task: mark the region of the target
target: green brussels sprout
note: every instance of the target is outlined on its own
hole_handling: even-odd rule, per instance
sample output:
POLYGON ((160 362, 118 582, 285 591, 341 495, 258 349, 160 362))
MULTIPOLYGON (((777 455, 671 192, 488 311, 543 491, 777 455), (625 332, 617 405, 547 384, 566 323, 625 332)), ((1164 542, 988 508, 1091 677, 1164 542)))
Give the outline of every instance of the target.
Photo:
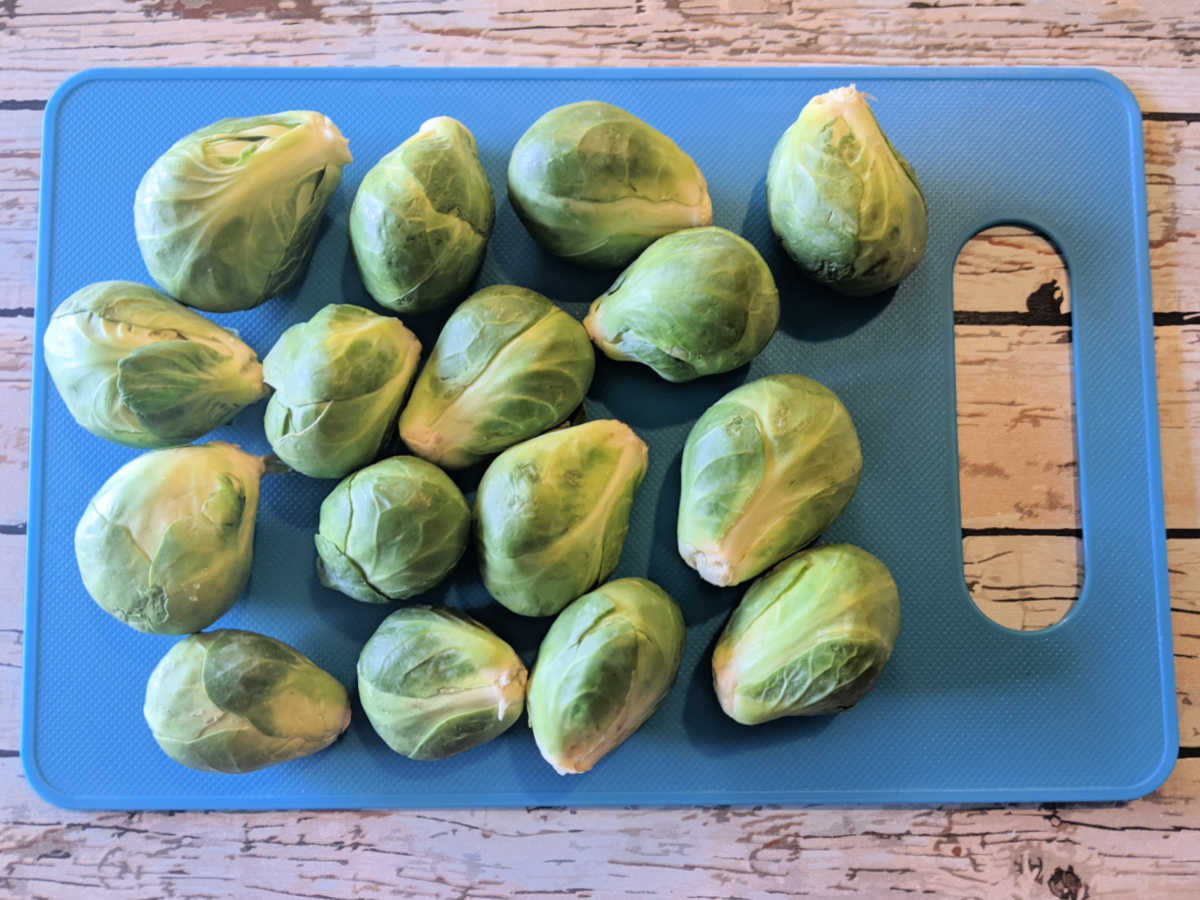
POLYGON ((368 466, 343 479, 321 504, 318 533, 315 537, 318 575, 322 583, 362 602, 379 603, 412 597, 433 587, 453 569, 465 551, 470 535, 470 510, 460 490, 443 471, 428 462, 411 456, 397 456, 368 466))
POLYGON ((613 267, 626 265, 654 240, 675 230, 712 224, 712 207, 705 179, 692 159, 665 135, 623 109, 599 101, 585 101, 558 107, 541 116, 522 136, 513 149, 508 168, 508 189, 513 208, 533 237, 549 252, 588 266, 613 267))
POLYGON ((654 583, 640 578, 624 578, 610 582, 575 600, 558 615, 541 643, 526 697, 530 724, 541 755, 560 775, 585 773, 647 721, 672 687, 681 662, 685 643, 685 626, 681 611, 669 595, 654 583))
POLYGON ((166 292, 188 305, 216 313, 253 308, 284 290, 302 274, 313 247, 320 217, 339 184, 342 168, 351 161, 345 138, 327 117, 312 111, 289 111, 271 115, 220 120, 179 140, 147 170, 137 189, 134 206, 136 237, 149 274, 166 292))
POLYGON ((266 435, 276 454, 293 469, 315 478, 339 478, 376 459, 391 431, 417 368, 421 347, 417 338, 395 317, 382 316, 356 305, 328 304, 307 322, 293 325, 285 331, 263 361, 264 380, 276 390, 266 408, 264 424, 266 435))
POLYGON ((241 594, 249 577, 263 460, 222 441, 146 452, 125 464, 103 484, 86 507, 75 532, 75 553, 86 590, 105 611, 139 631, 157 634, 184 634, 201 630, 225 614, 241 594))
POLYGON ((678 231, 657 240, 620 274, 612 286, 593 303, 583 325, 597 346, 611 359, 644 363, 669 382, 685 382, 706 375, 726 372, 748 363, 764 348, 774 332, 779 318, 779 297, 772 274, 757 250, 746 240, 718 226, 678 231))
POLYGON ((685 443, 681 467, 681 495, 677 527, 679 553, 706 581, 719 586, 736 585, 753 577, 812 541, 840 514, 856 490, 863 462, 855 427, 846 408, 831 390, 804 376, 780 373, 740 386, 709 407, 692 428, 685 443))
POLYGON ((189 636, 175 644, 154 668, 146 688, 144 715, 156 742, 169 757, 186 766, 205 771, 240 774, 316 753, 333 743, 346 729, 351 718, 347 690, 332 676, 295 649, 275 639, 249 631, 223 629, 189 636))
POLYGON ((447 608, 411 607, 394 612, 384 620, 364 646, 357 663, 358 689, 362 706, 376 732, 393 751, 416 760, 438 760, 474 748, 500 735, 518 719, 524 706, 527 671, 511 647, 482 624, 464 614, 447 608))
POLYGON ((916 267, 924 252, 927 235, 927 208, 917 175, 884 134, 867 103, 866 95, 849 85, 813 98, 783 135, 771 155, 766 182, 767 208, 772 227, 790 256, 811 277, 848 296, 867 296, 896 285, 916 267))
POLYGON ((462 124, 447 116, 424 121, 418 132, 382 158, 365 176, 355 196, 349 218, 350 244, 366 289, 380 305, 403 313, 431 311, 461 296, 479 269, 494 220, 494 203, 491 188, 479 160, 475 138, 462 124))
POLYGON ((810 548, 783 561, 751 586, 722 631, 712 655, 713 684, 724 712, 740 724, 753 725, 787 716, 824 715, 851 708, 872 688, 894 648, 901 620, 897 587, 887 568, 874 556, 858 547, 843 544, 810 548))
POLYGON ((110 281, 91 284, 73 293, 54 311, 43 337, 46 365, 71 415, 83 428, 105 439, 136 448, 158 448, 190 442, 233 418, 240 410, 268 394, 256 353, 234 335, 152 288, 131 282, 110 281))
POLYGON ((541 295, 521 287, 495 285, 475 293, 450 315, 401 415, 398 429, 403 440, 414 453, 448 468, 462 468, 550 428, 566 418, 581 403, 594 375, 595 355, 582 325, 541 295))
POLYGON ((647 470, 648 448, 626 424, 613 420, 597 420, 573 427, 549 432, 507 449, 490 464, 477 489, 475 512, 482 581, 492 597, 511 611, 528 616, 550 616, 609 576, 617 565, 626 536, 634 496, 647 470))

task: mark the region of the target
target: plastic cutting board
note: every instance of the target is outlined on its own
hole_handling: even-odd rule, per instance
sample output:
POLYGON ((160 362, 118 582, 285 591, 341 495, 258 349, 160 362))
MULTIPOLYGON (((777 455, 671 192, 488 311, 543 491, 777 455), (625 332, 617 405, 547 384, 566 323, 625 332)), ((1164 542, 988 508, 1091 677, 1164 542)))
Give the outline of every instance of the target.
MULTIPOLYGON (((1104 800, 1144 795, 1170 773, 1177 745, 1153 360, 1141 122, 1132 94, 1115 78, 1089 69, 656 69, 652 70, 230 69, 88 71, 63 84, 46 109, 37 287, 22 757, 32 785, 56 805, 93 808, 417 807, 558 804, 1104 800), (676 686, 653 719, 587 776, 559 777, 539 757, 524 718, 498 741, 440 763, 419 763, 395 755, 375 736, 357 703, 345 738, 317 756, 241 776, 199 773, 176 765, 157 749, 141 716, 145 678, 175 639, 139 634, 110 618, 88 598, 74 563, 72 531, 91 494, 136 451, 105 443, 74 424, 43 367, 39 341, 53 307, 86 283, 107 279, 149 280, 134 240, 131 203, 142 172, 177 138, 222 117, 310 107, 330 115, 348 138, 355 161, 344 173, 303 284, 251 312, 213 317, 238 331, 263 357, 284 328, 331 302, 369 303, 347 250, 346 219, 356 186, 371 165, 433 115, 453 115, 474 131, 497 199, 496 226, 478 284, 515 283, 537 289, 580 317, 616 273, 582 270, 542 253, 515 217, 504 190, 507 154, 526 126, 555 105, 588 98, 618 103, 670 135, 697 161, 709 181, 717 224, 742 233, 764 253, 780 285, 784 314, 772 342, 748 368, 682 385, 667 385, 643 367, 600 359, 588 414, 624 419, 650 444, 650 464, 617 574, 649 576, 677 598, 689 623, 687 651, 676 686), (799 371, 830 385, 845 401, 861 435, 866 467, 855 499, 822 540, 860 543, 887 563, 901 588, 904 621, 894 655, 877 687, 856 709, 836 717, 785 720, 748 730, 722 716, 710 686, 709 654, 714 636, 744 590, 707 587, 677 557, 674 534, 681 449, 690 425, 708 405, 739 383, 776 371, 799 371), (1040 633, 1017 633, 990 622, 973 606, 963 580, 956 438, 952 270, 959 248, 978 230, 999 222, 1028 222, 1060 246, 1070 270, 1079 470, 1086 582, 1067 619, 1040 633), (842 301, 805 283, 772 241, 764 205, 764 176, 771 148, 811 95, 851 82, 873 95, 879 121, 922 178, 929 208, 929 244, 923 262, 890 298, 842 301)), ((312 542, 320 501, 335 483, 280 475, 264 481, 251 585, 219 626, 257 629, 298 647, 353 689, 356 653, 390 609, 359 604, 319 586, 312 542)), ((489 601, 470 552, 449 580, 426 597, 470 610, 532 660, 548 620, 519 620, 489 601)), ((266 453, 258 404, 212 435, 266 453)), ((406 319, 429 349, 445 316, 406 319)))

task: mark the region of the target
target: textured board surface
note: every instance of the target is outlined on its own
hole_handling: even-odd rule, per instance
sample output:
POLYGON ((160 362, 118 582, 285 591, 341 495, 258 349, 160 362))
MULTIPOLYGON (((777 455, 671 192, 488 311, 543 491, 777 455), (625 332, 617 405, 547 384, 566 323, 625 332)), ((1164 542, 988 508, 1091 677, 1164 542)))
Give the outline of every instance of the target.
MULTIPOLYGON (((508 151, 535 117, 559 103, 598 98, 623 106, 673 137, 697 161, 710 183, 715 223, 742 233, 764 253, 781 288, 780 330, 748 368, 684 385, 667 385, 643 367, 600 359, 588 402, 589 415, 622 418, 649 443, 652 457, 617 574, 650 576, 678 599, 689 625, 687 650, 676 687, 652 720, 587 776, 560 778, 539 757, 524 721, 485 747, 439 763, 412 763, 387 751, 356 704, 348 735, 319 755, 242 777, 191 772, 162 756, 140 717, 145 678, 174 639, 141 635, 110 619, 87 597, 75 566, 70 535, 90 495, 133 451, 108 444, 75 426, 37 359, 33 405, 23 759, 33 785, 60 805, 108 808, 388 807, 445 805, 1108 799, 1145 794, 1167 777, 1176 743, 1152 353, 1140 120, 1132 96, 1112 77, 1082 70, 859 69, 601 71, 377 70, 89 72, 66 83, 47 108, 37 306, 38 337, 54 305, 87 282, 116 278, 149 281, 133 238, 131 199, 142 173, 177 137, 224 116, 311 107, 329 115, 348 137, 355 162, 346 169, 303 284, 251 312, 213 318, 238 330, 262 357, 282 330, 332 301, 369 303, 348 252, 345 222, 356 185, 374 162, 433 115, 454 115, 474 131, 497 199, 497 223, 478 284, 517 283, 543 292, 580 318, 616 273, 584 271, 541 252, 516 219, 503 188, 508 151), (889 565, 901 589, 904 623, 892 660, 876 688, 854 711, 832 718, 786 720, 748 730, 723 717, 712 693, 707 655, 724 618, 745 589, 706 586, 678 559, 674 537, 679 455, 690 424, 716 398, 746 380, 779 371, 800 371, 834 388, 849 407, 862 438, 865 466, 857 497, 821 540, 860 543, 889 565), (1016 633, 989 622, 972 604, 963 581, 955 435, 952 271, 957 251, 973 232, 1000 221, 1028 222, 1054 239, 1070 266, 1086 582, 1069 618, 1044 632, 1016 633), (923 263, 891 296, 848 303, 806 283, 770 239, 763 193, 765 167, 775 142, 809 96, 850 81, 872 95, 883 128, 919 172, 929 205, 930 241, 923 263)), ((358 649, 389 610, 358 604, 320 586, 313 569, 316 510, 333 483, 278 475, 264 482, 251 587, 219 626, 255 629, 293 644, 352 688, 358 649)), ((489 601, 469 552, 455 573, 425 599, 466 608, 508 639, 529 663, 549 620, 519 620, 489 601)), ((261 403, 212 435, 262 452, 261 403)), ((429 349, 445 313, 405 319, 429 349)))

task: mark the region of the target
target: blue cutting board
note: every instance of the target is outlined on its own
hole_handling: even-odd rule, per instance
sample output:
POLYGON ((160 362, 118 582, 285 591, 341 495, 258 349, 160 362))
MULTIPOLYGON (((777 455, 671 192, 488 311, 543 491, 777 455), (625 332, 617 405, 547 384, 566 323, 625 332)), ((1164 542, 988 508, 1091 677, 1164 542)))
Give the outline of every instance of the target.
MULTIPOLYGON (((1162 783, 1174 763, 1177 741, 1152 343, 1141 120, 1135 100, 1119 80, 1091 70, 802 68, 725 70, 118 70, 86 72, 64 83, 46 109, 37 288, 22 757, 32 785, 56 805, 92 808, 418 807, 556 804, 1103 800, 1140 796, 1162 783), (628 422, 650 444, 650 464, 616 576, 650 576, 679 600, 688 624, 688 647, 676 686, 652 720, 587 776, 559 777, 540 759, 524 719, 490 745, 435 764, 408 761, 383 746, 357 705, 345 738, 314 757, 241 776, 198 773, 176 765, 158 750, 141 717, 145 678, 174 639, 139 634, 108 617, 87 597, 73 559, 72 531, 91 494, 136 451, 105 443, 74 424, 46 374, 39 342, 51 310, 73 290, 103 278, 150 282, 135 245, 131 206, 141 174, 176 138, 222 117, 308 107, 328 114, 348 137, 355 162, 346 169, 303 284, 253 311, 220 317, 264 356, 283 329, 332 301, 369 304, 347 249, 347 210, 363 173, 431 115, 451 115, 473 129, 497 199, 497 220, 478 285, 505 282, 536 288, 579 317, 614 275, 582 270, 542 253, 517 220, 504 192, 507 157, 519 134, 544 111, 583 98, 622 105, 670 135, 697 161, 709 181, 716 223, 743 234, 766 255, 782 291, 782 324, 766 350, 746 368, 683 385, 667 385, 643 367, 600 359, 587 410, 628 422), (784 720, 748 730, 723 716, 712 694, 709 659, 713 638, 742 591, 703 584, 675 553, 681 447, 691 424, 712 401, 748 379, 793 370, 827 383, 846 402, 861 435, 866 468, 856 497, 822 540, 862 544, 891 567, 902 595, 903 625, 893 657, 877 687, 856 709, 836 717, 784 720), (976 231, 999 222, 1027 222, 1053 238, 1070 267, 1080 489, 1086 582, 1066 620, 1039 633, 1016 633, 992 623, 975 608, 964 585, 956 440, 952 270, 958 250, 976 231), (852 81, 872 95, 880 122, 921 176, 931 225, 926 258, 890 298, 848 303, 807 284, 774 245, 764 208, 764 174, 773 145, 810 96, 852 81)), ((264 482, 251 585, 220 626, 259 630, 298 647, 353 689, 357 651, 390 609, 356 603, 318 584, 312 540, 320 502, 334 482, 278 475, 264 482)), ((489 600, 471 554, 427 600, 466 608, 508 639, 529 663, 548 622, 517 619, 489 600)), ((265 453, 261 403, 212 435, 265 453)), ((430 349, 445 314, 406 320, 430 349)))

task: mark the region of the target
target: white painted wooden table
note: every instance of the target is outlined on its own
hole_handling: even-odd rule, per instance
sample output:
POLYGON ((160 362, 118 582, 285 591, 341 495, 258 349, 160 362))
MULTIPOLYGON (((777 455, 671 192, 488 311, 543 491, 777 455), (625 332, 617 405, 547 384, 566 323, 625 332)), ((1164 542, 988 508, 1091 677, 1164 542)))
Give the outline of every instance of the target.
MULTIPOLYGON (((368 897, 651 896, 746 897, 767 895, 1108 898, 1200 896, 1200 679, 1200 387, 1200 8, 1194 0, 1077 3, 801 2, 698 0, 607 0, 603 4, 389 0, 358 4, 307 0, 0 0, 0 574, 0 897, 368 897), (40 131, 44 102, 63 79, 83 67, 135 65, 766 65, 815 64, 1093 65, 1117 74, 1133 88, 1143 109, 1162 438, 1182 758, 1167 783, 1151 796, 1128 804, 1039 807, 656 809, 297 813, 75 813, 48 806, 29 790, 18 759, 29 391, 40 131)), ((1037 627, 1061 617, 1078 589, 1078 530, 1069 374, 1069 289, 1058 257, 1038 238, 1011 228, 992 232, 967 245, 956 279, 964 543, 972 592, 992 616, 1019 627, 1037 627)), ((1069 721, 1058 738, 1070 753, 1069 721)))

